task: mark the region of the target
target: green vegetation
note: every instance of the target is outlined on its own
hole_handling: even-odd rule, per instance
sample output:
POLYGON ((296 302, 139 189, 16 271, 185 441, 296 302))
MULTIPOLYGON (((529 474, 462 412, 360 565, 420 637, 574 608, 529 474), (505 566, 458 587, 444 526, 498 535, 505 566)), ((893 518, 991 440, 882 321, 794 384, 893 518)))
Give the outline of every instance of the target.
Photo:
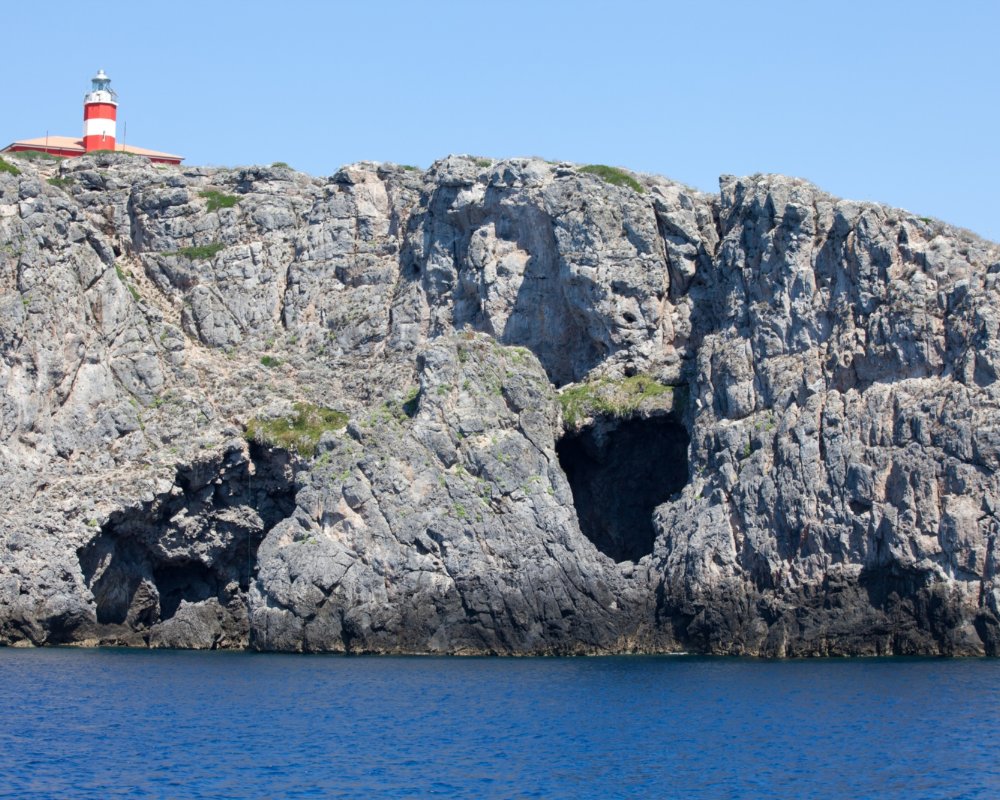
POLYGON ((116 264, 115 269, 117 276, 124 286, 128 289, 134 300, 138 302, 141 301, 141 297, 135 287, 131 284, 123 270, 116 264))
POLYGON ((475 165, 481 168, 490 167, 494 163, 492 159, 482 158, 478 158, 474 160, 475 165))
POLYGON ((254 419, 248 423, 245 433, 247 439, 269 447, 293 451, 303 457, 313 457, 320 439, 325 432, 344 428, 349 420, 347 414, 336 410, 301 402, 293 405, 293 414, 289 417, 267 420, 254 419))
POLYGON ((12 239, 0 245, 0 251, 14 258, 20 258, 24 251, 24 236, 18 236, 16 242, 12 239))
POLYGON ((199 196, 207 200, 207 210, 211 212, 224 208, 232 208, 240 199, 238 196, 225 194, 221 192, 213 190, 204 190, 199 193, 199 196))
POLYGON ((126 156, 130 158, 148 158, 137 153, 115 149, 107 148, 99 148, 99 149, 87 152, 87 155, 98 154, 106 154, 120 156, 126 156))
POLYGON ((508 346, 507 351, 507 355, 512 364, 519 366, 524 364, 531 352, 529 349, 521 346, 508 346))
POLYGON ((607 183, 614 185, 627 187, 640 194, 644 193, 645 189, 636 179, 626 172, 620 169, 604 165, 595 164, 586 166, 581 168, 580 172, 596 175, 607 183))
POLYGON ((754 424, 754 431, 758 432, 763 431, 771 432, 775 428, 776 424, 776 419, 773 410, 769 410, 762 417, 757 419, 754 424))
POLYGON ((56 161, 64 158, 50 153, 38 151, 17 151, 15 152, 9 153, 10 156, 31 161, 45 160, 56 161))
POLYGON ((261 356, 260 363, 265 366, 269 368, 278 366, 281 363, 279 359, 273 356, 267 355, 261 356))
POLYGON ((6 172, 16 176, 21 174, 20 170, 14 165, 9 163, 2 158, 0 158, 0 173, 6 172))
POLYGON ((280 161, 276 161, 271 164, 271 168, 284 168, 291 169, 290 165, 286 162, 280 161))
POLYGON ((74 184, 74 179, 67 177, 54 177, 47 179, 47 183, 62 189, 66 189, 74 184))
POLYGON ((401 164, 401 168, 406 171, 422 171, 419 167, 413 165, 407 164, 401 164))
POLYGON ((588 417, 599 415, 618 417, 628 417, 645 401, 668 394, 673 394, 673 387, 662 384, 645 375, 638 375, 618 381, 605 378, 567 388, 559 394, 565 424, 571 428, 588 417))
POLYGON ((206 245, 187 247, 176 251, 176 254, 193 260, 208 260, 214 258, 224 247, 223 243, 218 242, 206 245))
POLYGON ((412 388, 404 400, 401 407, 405 415, 411 418, 415 416, 419 408, 420 396, 420 386, 412 388))

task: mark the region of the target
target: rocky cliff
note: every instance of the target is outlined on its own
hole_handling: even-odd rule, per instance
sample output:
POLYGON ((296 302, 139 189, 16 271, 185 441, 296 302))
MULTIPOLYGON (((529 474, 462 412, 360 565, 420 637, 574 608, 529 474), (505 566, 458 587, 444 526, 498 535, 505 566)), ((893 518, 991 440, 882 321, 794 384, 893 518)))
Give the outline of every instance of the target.
POLYGON ((232 169, 154 167, 141 159, 103 154, 55 164, 17 160, 0 185, 0 644, 61 643, 360 652, 515 653, 705 652, 783 656, 834 654, 997 654, 1000 650, 998 521, 1000 437, 1000 248, 955 228, 878 205, 839 200, 800 180, 768 175, 721 179, 719 195, 703 194, 664 179, 531 160, 443 159, 426 171, 363 162, 320 180, 283 167, 232 169))

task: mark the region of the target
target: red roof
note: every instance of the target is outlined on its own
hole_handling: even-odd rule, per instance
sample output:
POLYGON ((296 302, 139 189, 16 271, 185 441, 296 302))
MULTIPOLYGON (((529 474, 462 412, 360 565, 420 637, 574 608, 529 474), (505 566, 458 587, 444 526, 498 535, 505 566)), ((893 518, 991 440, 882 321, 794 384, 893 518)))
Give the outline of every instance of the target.
MULTIPOLYGON (((84 148, 82 139, 64 136, 48 136, 14 141, 3 150, 10 151, 17 149, 30 149, 43 151, 50 150, 82 155, 86 152, 84 148)), ((115 144, 115 152, 120 152, 143 156, 156 160, 170 160, 178 163, 183 160, 182 156, 119 143, 115 144)))

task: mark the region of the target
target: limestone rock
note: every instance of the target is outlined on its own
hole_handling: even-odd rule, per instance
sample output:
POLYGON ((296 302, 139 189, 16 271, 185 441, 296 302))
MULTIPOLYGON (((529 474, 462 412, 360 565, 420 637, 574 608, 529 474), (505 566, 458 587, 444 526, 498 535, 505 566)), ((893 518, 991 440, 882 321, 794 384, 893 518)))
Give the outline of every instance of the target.
POLYGON ((702 194, 657 176, 635 176, 637 188, 611 185, 571 164, 450 156, 425 171, 363 162, 318 179, 282 167, 227 169, 157 167, 139 158, 99 154, 55 164, 18 161, 22 174, 0 176, 0 641, 359 652, 560 653, 690 650, 770 655, 1000 653, 998 553, 1000 348, 1000 248, 963 231, 876 204, 837 200, 804 181, 777 176, 722 177, 719 195, 702 194), (616 406, 616 388, 639 378, 663 389, 656 403, 616 406), (569 420, 567 401, 581 386, 602 386, 586 415, 569 420))

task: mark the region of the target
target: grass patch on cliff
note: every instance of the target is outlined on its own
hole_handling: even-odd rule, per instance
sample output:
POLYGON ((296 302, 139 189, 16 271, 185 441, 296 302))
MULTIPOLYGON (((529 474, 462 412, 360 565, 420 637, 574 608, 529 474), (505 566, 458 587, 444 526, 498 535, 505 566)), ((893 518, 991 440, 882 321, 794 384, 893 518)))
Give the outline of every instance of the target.
POLYGON ((74 184, 74 180, 69 177, 52 177, 47 179, 47 183, 58 188, 65 189, 69 188, 74 184))
POLYGON ((17 176, 21 174, 21 171, 14 165, 6 161, 2 158, 0 158, 0 174, 5 172, 17 176))
POLYGON ((562 410, 564 422, 568 427, 573 427, 587 418, 599 415, 617 417, 626 417, 634 412, 645 402, 668 394, 673 395, 674 387, 662 384, 647 375, 638 375, 618 381, 604 378, 568 387, 561 392, 558 397, 562 410))
POLYGON ((245 437, 249 440, 270 447, 293 451, 301 456, 309 458, 314 455, 320 439, 325 432, 342 429, 346 426, 349 418, 346 413, 333 409, 302 402, 293 405, 293 413, 289 416, 270 420, 253 419, 246 426, 245 437))
POLYGON ((180 249, 174 254, 193 260, 208 260, 213 258, 225 247, 221 242, 216 242, 207 245, 195 246, 180 249))
POLYGON ((136 302, 141 302, 141 297, 137 290, 128 279, 128 277, 121 268, 121 267, 116 264, 115 269, 116 274, 121 283, 126 287, 136 302))
POLYGON ((623 170, 613 167, 597 164, 581 167, 580 172, 595 175, 611 185, 627 187, 640 194, 645 193, 645 188, 632 176, 623 170))
POLYGON ((7 154, 14 157, 31 161, 38 161, 42 160, 49 161, 56 161, 63 160, 64 157, 50 153, 41 151, 16 151, 7 154))
POLYGON ((240 200, 238 196, 226 194, 215 190, 204 190, 199 193, 199 196, 207 200, 207 211, 217 211, 221 209, 234 207, 240 200))

